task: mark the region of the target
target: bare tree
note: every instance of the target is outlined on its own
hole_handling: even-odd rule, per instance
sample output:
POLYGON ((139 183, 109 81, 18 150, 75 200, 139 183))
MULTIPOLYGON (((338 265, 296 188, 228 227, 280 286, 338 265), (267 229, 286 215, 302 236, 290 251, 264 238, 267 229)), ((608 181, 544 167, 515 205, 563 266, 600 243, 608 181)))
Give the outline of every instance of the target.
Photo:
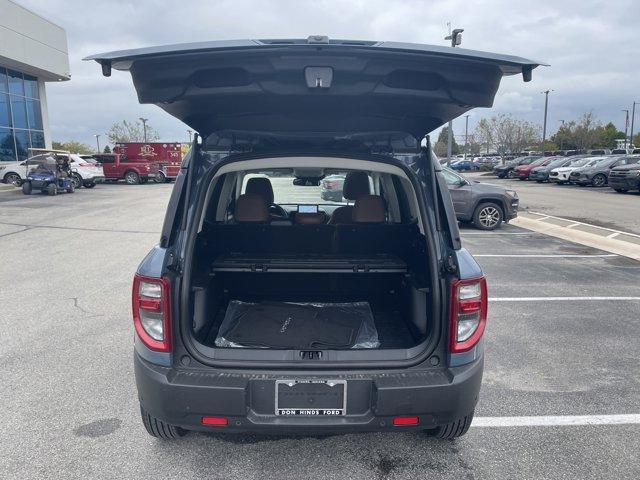
POLYGON ((474 135, 481 144, 485 147, 488 153, 492 148, 501 153, 517 153, 523 151, 528 147, 539 142, 540 134, 540 127, 532 123, 514 118, 510 115, 505 114, 501 114, 488 119, 481 119, 476 127, 474 135))
MULTIPOLYGON (((133 122, 129 122, 125 120, 113 124, 107 133, 107 136, 111 143, 126 142, 144 142, 144 129, 142 123, 137 120, 133 122)), ((152 141, 159 140, 160 136, 147 122, 146 131, 147 141, 152 141)))

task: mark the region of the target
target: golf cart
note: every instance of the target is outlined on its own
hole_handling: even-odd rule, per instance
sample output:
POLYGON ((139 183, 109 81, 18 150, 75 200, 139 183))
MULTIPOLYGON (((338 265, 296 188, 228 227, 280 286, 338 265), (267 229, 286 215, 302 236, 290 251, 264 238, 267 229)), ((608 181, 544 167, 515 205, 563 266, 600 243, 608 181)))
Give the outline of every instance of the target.
POLYGON ((61 154, 51 152, 50 154, 39 157, 27 174, 26 178, 22 184, 22 190, 24 195, 30 195, 34 189, 50 195, 55 195, 61 192, 74 193, 75 188, 72 179, 68 152, 61 154))

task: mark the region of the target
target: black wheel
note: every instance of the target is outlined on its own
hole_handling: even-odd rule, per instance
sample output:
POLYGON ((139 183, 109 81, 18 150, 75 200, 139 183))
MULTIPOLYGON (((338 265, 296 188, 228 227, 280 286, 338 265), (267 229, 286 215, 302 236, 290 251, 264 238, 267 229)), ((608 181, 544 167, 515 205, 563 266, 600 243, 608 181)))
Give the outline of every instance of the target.
POLYGON ((167 181, 166 176, 163 172, 160 171, 155 178, 155 182, 158 183, 164 183, 167 181))
POLYGON ((515 171, 511 170, 506 174, 507 178, 512 179, 516 177, 516 175, 515 171))
POLYGON ((476 209, 473 216, 473 223, 476 228, 483 230, 493 230, 501 226, 504 216, 501 207, 495 203, 481 203, 476 209))
POLYGON ((607 177, 603 174, 598 174, 593 177, 593 178, 591 182, 592 186, 595 187, 602 187, 606 185, 607 181, 607 177))
POLYGON ((22 190, 23 194, 27 195, 31 195, 32 191, 32 186, 31 182, 27 181, 22 184, 22 190))
POLYGON ((87 189, 94 188, 96 185, 96 183, 92 181, 87 181, 83 183, 84 188, 89 188, 87 189))
POLYGON ((434 436, 441 439, 452 440, 466 434, 470 427, 472 422, 474 413, 472 411, 470 414, 446 425, 438 427, 434 432, 434 436))
POLYGON ((152 416, 146 412, 142 406, 140 406, 140 410, 143 423, 148 434, 156 438, 159 438, 165 440, 173 440, 185 435, 186 431, 178 427, 166 423, 152 416))
POLYGON ((84 183, 82 178, 79 174, 75 173, 73 173, 72 176, 71 181, 75 189, 76 188, 80 188, 83 184, 84 183))
POLYGON ((563 185, 567 182, 563 181, 557 181, 556 184, 559 185, 563 185))
POLYGON ((125 182, 130 185, 136 185, 141 183, 140 178, 140 177, 137 172, 133 171, 129 171, 125 173, 125 182))
POLYGON ((70 185, 67 189, 66 188, 67 193, 74 193, 75 191, 75 187, 72 181, 70 185))
POLYGON ((543 180, 536 180, 537 183, 543 183, 543 180))
POLYGON ((55 196, 57 193, 57 187, 55 184, 51 183, 52 184, 47 185, 46 190, 47 194, 53 196, 55 196))
POLYGON ((141 178, 140 181, 141 184, 145 184, 149 182, 147 181, 150 179, 146 178, 141 178))
POLYGON ((12 172, 10 172, 5 175, 3 179, 6 184, 12 184, 15 186, 20 186, 22 182, 22 180, 19 174, 12 172))
POLYGON ((615 192, 622 193, 626 193, 629 191, 625 189, 619 189, 617 188, 613 190, 617 191, 615 192))

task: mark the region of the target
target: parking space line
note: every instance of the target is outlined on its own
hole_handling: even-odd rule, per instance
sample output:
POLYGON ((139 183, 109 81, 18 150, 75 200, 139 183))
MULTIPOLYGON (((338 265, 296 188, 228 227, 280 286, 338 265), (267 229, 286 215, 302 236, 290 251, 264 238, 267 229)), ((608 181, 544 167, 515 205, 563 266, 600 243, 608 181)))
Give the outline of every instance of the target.
POLYGON ((613 425, 640 424, 640 414, 619 414, 617 415, 586 415, 564 416, 525 416, 503 417, 478 417, 473 420, 472 427, 533 427, 556 426, 574 426, 597 425, 613 425))
POLYGON ((614 254, 474 254, 473 257, 495 257, 504 258, 502 257, 511 258, 600 258, 617 257, 620 255, 614 254))
POLYGON ((486 232, 460 232, 462 236, 473 235, 483 235, 487 236, 508 235, 541 235, 537 232, 530 231, 526 232, 494 232, 488 231, 486 232))
POLYGON ((640 296, 584 296, 580 297, 576 296, 569 296, 565 297, 489 297, 489 302, 525 302, 548 301, 640 301, 640 296))

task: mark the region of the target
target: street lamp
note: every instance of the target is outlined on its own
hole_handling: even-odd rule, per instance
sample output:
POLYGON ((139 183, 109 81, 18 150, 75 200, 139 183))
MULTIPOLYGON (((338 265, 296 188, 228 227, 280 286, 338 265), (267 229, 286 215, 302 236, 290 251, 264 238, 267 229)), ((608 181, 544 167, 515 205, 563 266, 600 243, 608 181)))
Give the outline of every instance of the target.
POLYGON ((468 134, 468 126, 469 114, 465 115, 465 136, 464 155, 464 159, 465 161, 467 156, 468 134))
POLYGON ((553 90, 549 90, 549 89, 540 93, 545 93, 544 121, 543 126, 542 152, 543 150, 543 153, 545 149, 546 137, 547 122, 548 104, 548 97, 550 92, 555 91, 553 90))
MULTIPOLYGON (((628 135, 629 119, 629 110, 627 109, 622 109, 621 111, 625 112, 625 142, 629 141, 628 140, 627 133, 628 135)), ((625 148, 627 148, 626 145, 625 148)))
POLYGON ((631 119, 631 126, 630 141, 629 148, 634 148, 633 141, 634 128, 635 110, 636 104, 640 102, 638 102, 634 101, 633 103, 631 119))
POLYGON ((144 141, 146 144, 147 140, 147 132, 146 123, 148 120, 147 118, 139 117, 139 118, 143 124, 143 135, 144 141))
MULTIPOLYGON (((451 41, 451 47, 454 48, 461 44, 462 38, 462 33, 465 29, 455 29, 451 32, 451 25, 448 21, 449 35, 443 39, 451 41)), ((452 120, 448 122, 447 149, 447 165, 450 166, 451 162, 453 137, 452 120)), ((465 142, 465 158, 466 156, 466 140, 465 142)))
POLYGON ((96 138, 97 148, 97 153, 100 153, 100 150, 99 137, 102 135, 98 134, 94 134, 95 138, 96 138))

